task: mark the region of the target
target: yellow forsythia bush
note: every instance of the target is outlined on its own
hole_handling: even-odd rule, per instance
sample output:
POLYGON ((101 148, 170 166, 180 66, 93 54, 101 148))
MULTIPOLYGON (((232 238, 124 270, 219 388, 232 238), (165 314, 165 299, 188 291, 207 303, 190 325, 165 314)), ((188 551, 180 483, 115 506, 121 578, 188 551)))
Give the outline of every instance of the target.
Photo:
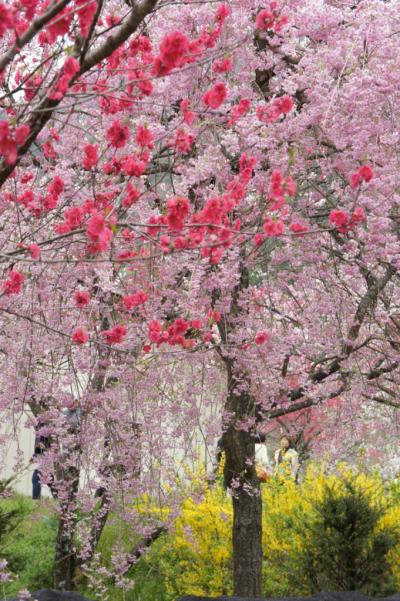
MULTIPOLYGON (((298 525, 315 514, 315 504, 321 501, 328 486, 339 494, 348 479, 355 488, 368 495, 372 503, 378 503, 383 510, 383 516, 378 523, 377 529, 396 528, 400 522, 400 488, 393 484, 388 491, 379 472, 368 474, 340 464, 333 473, 327 474, 323 465, 310 465, 301 484, 297 485, 291 480, 283 484, 273 479, 262 485, 263 519, 263 594, 267 596, 307 595, 312 592, 305 578, 293 580, 293 574, 298 566, 296 561, 308 543, 307 530, 300 535, 298 525)), ((231 500, 221 486, 217 485, 210 489, 204 484, 202 495, 197 485, 196 495, 186 498, 169 534, 148 556, 147 561, 163 575, 167 599, 173 600, 184 594, 212 596, 231 593, 232 567, 232 555, 231 532, 233 514, 231 500)), ((388 555, 394 585, 400 591, 400 543, 388 555)))
MULTIPOLYGON (((321 503, 327 489, 334 490, 336 495, 345 494, 345 481, 351 482, 355 489, 367 495, 372 506, 379 506, 383 514, 377 525, 377 530, 388 529, 396 529, 400 523, 400 498, 395 487, 390 490, 386 489, 380 472, 367 473, 359 471, 344 464, 338 465, 332 473, 327 474, 323 465, 310 464, 301 485, 297 485, 291 480, 282 485, 273 481, 268 485, 262 486, 263 510, 264 594, 269 596, 290 595, 309 595, 315 592, 310 586, 298 561, 302 557, 304 550, 312 545, 312 532, 300 527, 315 516, 317 503, 321 503)), ((393 585, 400 589, 400 544, 397 544, 394 550, 390 551, 387 558, 393 577, 393 585)))
POLYGON ((232 565, 231 546, 232 510, 230 500, 226 498, 225 492, 218 488, 206 491, 201 501, 197 501, 193 498, 187 498, 183 503, 180 516, 175 520, 174 528, 161 549, 157 554, 158 568, 163 572, 164 582, 168 598, 174 599, 185 594, 214 596, 231 593, 231 577, 232 565))

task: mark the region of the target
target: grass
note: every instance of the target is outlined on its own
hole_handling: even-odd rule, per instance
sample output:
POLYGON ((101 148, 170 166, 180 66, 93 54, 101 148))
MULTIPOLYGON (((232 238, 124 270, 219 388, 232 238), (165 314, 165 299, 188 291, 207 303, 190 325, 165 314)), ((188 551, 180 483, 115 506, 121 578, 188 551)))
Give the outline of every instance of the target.
POLYGON ((20 495, 15 495, 8 499, 1 499, 0 504, 1 509, 5 511, 16 509, 19 514, 19 523, 15 529, 3 538, 0 549, 1 555, 7 559, 9 570, 13 573, 14 579, 5 586, 6 596, 12 596, 22 589, 35 590, 52 586, 52 571, 54 560, 54 546, 57 528, 57 520, 53 513, 50 503, 33 501, 20 495))
MULTIPOLYGON (((2 590, 5 598, 16 596, 21 589, 33 591, 43 588, 53 588, 53 570, 55 554, 55 545, 58 523, 51 499, 35 501, 21 495, 14 495, 9 498, 0 500, 0 511, 17 510, 19 517, 17 526, 0 541, 0 557, 7 558, 9 570, 13 573, 13 580, 5 584, 2 590)), ((146 558, 133 567, 127 575, 134 585, 132 590, 123 591, 105 578, 103 584, 109 595, 110 601, 162 601, 166 599, 162 575, 157 570, 157 566, 146 558)), ((112 549, 121 543, 126 551, 133 549, 141 538, 130 531, 117 515, 111 514, 102 534, 97 550, 101 557, 100 564, 106 568, 112 568, 112 549)), ((96 596, 87 579, 81 575, 78 581, 78 592, 93 600, 96 596)), ((161 540, 154 543, 154 551, 162 544, 161 540)))

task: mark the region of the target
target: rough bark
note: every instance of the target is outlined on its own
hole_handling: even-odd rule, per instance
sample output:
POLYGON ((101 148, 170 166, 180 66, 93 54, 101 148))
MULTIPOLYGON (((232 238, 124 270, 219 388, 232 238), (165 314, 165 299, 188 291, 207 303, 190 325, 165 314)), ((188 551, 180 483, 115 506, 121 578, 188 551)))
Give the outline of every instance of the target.
MULTIPOLYGON (((250 383, 247 375, 236 359, 231 358, 220 351, 221 357, 225 364, 227 372, 227 395, 225 410, 227 417, 222 442, 225 458, 224 475, 226 484, 232 492, 233 516, 232 542, 233 546, 233 587, 235 595, 246 597, 257 597, 261 595, 262 583, 262 509, 259 484, 254 464, 255 450, 254 431, 245 431, 238 427, 240 423, 256 416, 256 403, 250 392, 250 383)), ((249 275, 245 266, 240 262, 240 279, 233 292, 230 318, 219 323, 219 327, 222 341, 226 342, 228 338, 234 331, 243 311, 239 301, 241 293, 249 286, 249 275)))
POLYGON ((237 498, 233 497, 234 520, 233 531, 234 535, 233 538, 234 573, 233 586, 235 594, 242 597, 249 595, 256 597, 261 596, 262 578, 262 547, 261 543, 262 525, 262 508, 260 495, 251 495, 242 490, 237 498))
POLYGON ((77 522, 76 515, 73 505, 75 501, 79 485, 79 469, 70 466, 64 476, 69 481, 68 495, 67 499, 60 503, 60 516, 55 548, 54 583, 55 590, 74 590, 76 585, 75 580, 77 561, 74 541, 77 522))
POLYGON ((261 498, 259 492, 259 486, 254 467, 247 465, 247 459, 254 455, 254 443, 249 432, 237 432, 232 426, 224 435, 224 448, 226 456, 225 472, 227 481, 231 478, 231 483, 233 510, 234 515, 232 536, 233 552, 233 589, 235 595, 256 597, 261 595, 262 576, 262 515, 261 498))

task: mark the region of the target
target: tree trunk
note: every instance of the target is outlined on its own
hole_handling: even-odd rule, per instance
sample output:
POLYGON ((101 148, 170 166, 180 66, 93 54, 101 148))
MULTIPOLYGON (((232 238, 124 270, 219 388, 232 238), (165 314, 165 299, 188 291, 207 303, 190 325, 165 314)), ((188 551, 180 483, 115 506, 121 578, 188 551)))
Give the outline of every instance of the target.
POLYGON ((232 375, 232 362, 228 367, 228 395, 226 407, 231 417, 230 424, 223 436, 223 448, 225 452, 225 464, 224 471, 225 481, 231 490, 234 514, 232 535, 233 549, 233 586, 235 595, 246 597, 257 597, 261 595, 262 585, 262 507, 259 482, 254 464, 255 450, 254 431, 242 431, 237 427, 239 422, 254 413, 255 409, 252 397, 247 393, 235 394, 237 384, 242 383, 245 378, 237 379, 232 375))
POLYGON ((63 480, 67 483, 67 498, 60 502, 60 515, 59 524, 55 547, 54 586, 55 590, 74 590, 76 586, 75 578, 78 565, 74 543, 77 517, 75 503, 79 485, 79 480, 80 470, 74 466, 70 466, 63 471, 63 480))
MULTIPOLYGON (((255 467, 255 428, 259 418, 255 400, 250 391, 250 380, 245 364, 241 363, 240 353, 235 357, 225 353, 222 346, 219 350, 220 358, 224 361, 227 372, 227 396, 225 406, 226 422, 224 426, 225 431, 222 438, 222 445, 225 455, 224 479, 226 484, 231 489, 234 516, 232 533, 233 553, 233 587, 235 595, 245 597, 257 597, 261 595, 262 587, 262 507, 259 482, 255 467)), ((242 261, 238 265, 240 278, 232 293, 231 313, 218 323, 222 344, 227 343, 230 336, 240 329, 240 320, 246 316, 246 310, 240 302, 240 297, 249 287, 249 271, 242 261)), ((221 291, 213 290, 214 301, 221 297, 221 291)))
POLYGON ((254 460, 254 439, 250 432, 237 431, 231 425, 223 436, 223 446, 225 453, 225 479, 232 492, 233 513, 234 513, 232 534, 233 552, 233 587, 235 596, 256 597, 261 595, 262 581, 262 507, 258 480, 254 464, 249 464, 249 458, 254 460))
POLYGON ((262 547, 261 543, 262 527, 262 507, 260 495, 253 495, 249 494, 245 491, 240 491, 237 497, 233 497, 234 522, 233 525, 233 576, 234 594, 238 596, 256 597, 261 596, 262 576, 262 547))
POLYGON ((76 585, 75 580, 77 563, 76 562, 76 553, 74 547, 74 539, 75 527, 65 515, 61 515, 60 519, 55 548, 56 552, 54 574, 54 588, 57 590, 63 590, 70 591, 74 590, 76 585))

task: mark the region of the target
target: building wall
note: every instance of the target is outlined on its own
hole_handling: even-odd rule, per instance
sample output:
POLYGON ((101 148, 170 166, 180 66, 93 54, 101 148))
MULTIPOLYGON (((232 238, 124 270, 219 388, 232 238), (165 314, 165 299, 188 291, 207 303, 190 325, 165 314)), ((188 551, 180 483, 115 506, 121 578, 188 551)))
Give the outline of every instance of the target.
POLYGON ((0 465, 0 479, 4 479, 16 475, 13 485, 14 490, 22 494, 30 496, 32 492, 32 474, 35 466, 29 462, 34 450, 34 440, 35 436, 33 428, 27 426, 28 416, 24 416, 17 424, 13 423, 11 416, 7 416, 1 428, 4 445, 2 451, 2 459, 0 465))

